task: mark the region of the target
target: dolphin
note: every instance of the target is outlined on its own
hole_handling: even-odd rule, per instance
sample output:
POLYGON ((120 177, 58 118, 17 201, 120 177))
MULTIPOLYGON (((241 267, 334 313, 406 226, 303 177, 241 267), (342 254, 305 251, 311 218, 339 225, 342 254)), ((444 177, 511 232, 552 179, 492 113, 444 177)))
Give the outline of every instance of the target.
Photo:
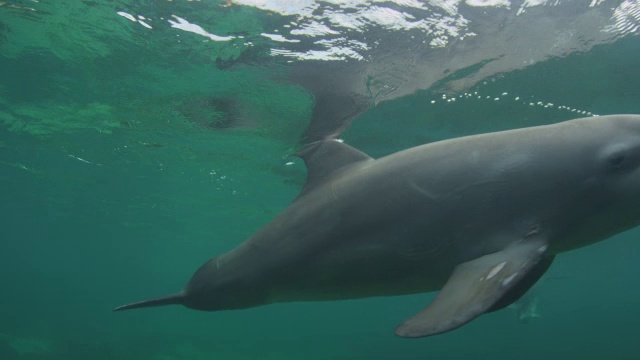
POLYGON ((452 331, 483 314, 507 307, 523 296, 549 268, 557 254, 603 240, 640 224, 640 115, 611 115, 576 119, 560 123, 463 137, 418 146, 376 159, 337 140, 327 139, 308 144, 298 154, 307 166, 307 180, 299 196, 278 216, 230 252, 210 259, 196 271, 184 289, 177 294, 116 307, 114 311, 179 303, 191 309, 213 311, 246 308, 278 302, 329 300, 420 293, 439 290, 432 303, 396 328, 395 333, 403 337, 422 337, 452 331))

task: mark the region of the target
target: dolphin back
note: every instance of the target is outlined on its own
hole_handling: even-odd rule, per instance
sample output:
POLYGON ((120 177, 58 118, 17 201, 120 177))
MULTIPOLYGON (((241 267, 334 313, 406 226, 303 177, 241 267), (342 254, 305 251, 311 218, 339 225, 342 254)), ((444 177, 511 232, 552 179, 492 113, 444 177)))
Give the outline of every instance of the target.
POLYGON ((120 311, 140 308, 162 306, 169 305, 182 304, 184 299, 184 293, 179 293, 157 298, 155 298, 142 301, 119 306, 113 309, 113 311, 120 311))

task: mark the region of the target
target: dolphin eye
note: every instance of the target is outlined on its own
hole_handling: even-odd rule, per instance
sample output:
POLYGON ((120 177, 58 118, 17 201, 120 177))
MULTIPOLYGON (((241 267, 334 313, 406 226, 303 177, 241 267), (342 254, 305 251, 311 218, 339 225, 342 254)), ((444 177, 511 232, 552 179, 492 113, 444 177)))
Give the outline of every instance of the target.
POLYGON ((619 151, 610 155, 609 160, 608 158, 609 164, 612 168, 617 169, 621 168, 624 166, 627 155, 625 151, 619 151))
POLYGON ((608 171, 614 172, 616 173, 620 171, 630 167, 635 161, 630 161, 632 153, 631 152, 632 148, 627 145, 629 144, 621 143, 617 143, 609 146, 603 149, 599 156, 602 166, 608 171))

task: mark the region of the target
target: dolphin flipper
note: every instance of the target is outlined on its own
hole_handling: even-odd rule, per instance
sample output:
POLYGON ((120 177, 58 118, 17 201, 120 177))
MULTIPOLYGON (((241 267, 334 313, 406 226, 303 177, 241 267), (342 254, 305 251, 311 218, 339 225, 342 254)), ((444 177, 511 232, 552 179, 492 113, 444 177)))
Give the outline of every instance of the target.
POLYGON ((556 255, 549 255, 547 254, 541 258, 539 262, 532 267, 530 271, 498 300, 487 312, 492 312, 500 310, 508 306, 521 299, 546 272, 554 261, 556 255))
MULTIPOLYGON (((447 282, 430 305, 398 327, 395 332, 400 337, 421 337, 433 335, 453 330, 469 322, 478 316, 490 310, 494 307, 499 308, 503 305, 501 299, 506 296, 515 299, 510 292, 523 294, 528 288, 522 290, 519 286, 519 282, 529 283, 529 288, 540 277, 549 266, 551 261, 543 261, 547 247, 547 242, 542 239, 526 239, 500 251, 458 265, 447 282), (538 263, 543 264, 538 268, 538 263)), ((509 298, 503 303, 510 303, 509 298)))

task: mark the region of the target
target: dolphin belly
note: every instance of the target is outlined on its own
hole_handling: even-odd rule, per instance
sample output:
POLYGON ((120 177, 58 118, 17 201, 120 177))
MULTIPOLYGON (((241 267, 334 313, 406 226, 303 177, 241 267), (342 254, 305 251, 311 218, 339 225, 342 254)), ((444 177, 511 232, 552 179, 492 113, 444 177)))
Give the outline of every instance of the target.
POLYGON ((333 300, 377 296, 402 295, 434 291, 442 287, 453 270, 452 254, 421 252, 415 249, 390 249, 385 246, 375 246, 362 244, 363 246, 347 246, 318 253, 300 263, 292 264, 291 271, 278 272, 274 277, 270 301, 275 302, 333 300))

